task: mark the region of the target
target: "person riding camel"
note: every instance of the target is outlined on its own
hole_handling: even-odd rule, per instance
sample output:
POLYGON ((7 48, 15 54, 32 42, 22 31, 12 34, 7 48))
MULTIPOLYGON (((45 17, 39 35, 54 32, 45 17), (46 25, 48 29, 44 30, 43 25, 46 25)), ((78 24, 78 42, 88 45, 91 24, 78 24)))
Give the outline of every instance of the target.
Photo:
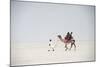
POLYGON ((69 40, 73 39, 72 32, 71 32, 68 39, 69 40))
POLYGON ((72 31, 70 34, 69 31, 65 37, 65 40, 69 41, 70 40, 74 37, 72 37, 72 31))
POLYGON ((66 36, 65 35, 65 40, 68 40, 69 38, 70 33, 68 32, 66 36))

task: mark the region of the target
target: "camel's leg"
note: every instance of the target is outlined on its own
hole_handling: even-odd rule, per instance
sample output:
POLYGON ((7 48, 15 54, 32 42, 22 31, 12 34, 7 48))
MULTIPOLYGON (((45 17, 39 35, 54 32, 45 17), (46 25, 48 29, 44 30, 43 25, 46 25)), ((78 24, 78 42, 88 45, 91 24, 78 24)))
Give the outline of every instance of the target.
POLYGON ((67 44, 65 44, 65 49, 66 47, 65 51, 67 51, 68 47, 67 48, 67 44))
POLYGON ((74 46, 74 50, 76 50, 75 40, 72 41, 72 42, 74 46))
POLYGON ((75 43, 71 43, 71 46, 69 50, 71 50, 71 49, 74 44, 75 43))
POLYGON ((74 42, 73 46, 74 44, 74 50, 76 50, 76 46, 74 42))

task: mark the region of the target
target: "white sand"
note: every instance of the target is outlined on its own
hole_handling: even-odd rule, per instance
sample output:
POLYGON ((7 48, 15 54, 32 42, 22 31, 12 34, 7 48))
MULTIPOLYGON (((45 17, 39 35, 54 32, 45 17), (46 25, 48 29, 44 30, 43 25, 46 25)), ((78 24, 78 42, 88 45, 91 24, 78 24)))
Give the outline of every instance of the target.
MULTIPOLYGON (((50 49, 48 45, 49 44, 37 44, 31 43, 27 44, 26 42, 26 44, 22 43, 18 44, 12 44, 11 47, 11 51, 12 49, 11 54, 11 64, 12 66, 15 65, 13 66, 18 65, 27 65, 40 64, 55 63, 71 62, 86 61, 91 61, 95 60, 94 51, 95 50, 94 47, 94 42, 91 41, 89 42, 84 41, 85 42, 81 42, 83 41, 75 43, 77 44, 77 48, 76 51, 74 51, 73 47, 71 51, 67 50, 69 51, 65 51, 64 44, 62 43, 58 43, 56 47, 54 53, 53 51, 49 51, 48 53, 48 49, 50 49)), ((67 46, 70 47, 70 46, 71 45, 67 46)))

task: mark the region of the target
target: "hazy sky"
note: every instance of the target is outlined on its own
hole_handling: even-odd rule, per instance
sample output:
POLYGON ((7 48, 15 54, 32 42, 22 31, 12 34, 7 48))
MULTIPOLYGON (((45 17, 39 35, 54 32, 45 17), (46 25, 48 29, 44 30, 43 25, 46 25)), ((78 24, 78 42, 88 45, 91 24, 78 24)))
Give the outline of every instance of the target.
POLYGON ((11 36, 12 42, 42 42, 46 42, 51 38, 55 37, 59 34, 64 35, 69 31, 70 32, 72 31, 74 37, 75 35, 76 39, 83 40, 93 40, 94 38, 94 20, 95 22, 94 16, 95 18, 94 13, 95 13, 94 11, 95 7, 93 6, 89 6, 73 5, 56 4, 44 3, 40 3, 28 2, 24 2, 12 1, 11 4, 11 36))

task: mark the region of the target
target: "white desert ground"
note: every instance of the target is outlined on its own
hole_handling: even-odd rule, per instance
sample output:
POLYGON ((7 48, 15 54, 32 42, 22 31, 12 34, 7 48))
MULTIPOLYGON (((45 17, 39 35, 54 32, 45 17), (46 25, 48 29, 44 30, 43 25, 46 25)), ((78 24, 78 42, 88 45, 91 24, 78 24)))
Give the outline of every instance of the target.
MULTIPOLYGON (((65 51, 64 44, 61 42, 57 42, 55 47, 55 51, 47 51, 50 50, 50 46, 49 48, 48 43, 20 43, 12 44, 11 47, 11 64, 12 66, 21 65, 33 65, 42 64, 57 63, 61 63, 74 62, 89 61, 94 61, 95 59, 95 46, 94 41, 79 41, 77 42, 76 40, 76 51, 75 51, 73 46, 72 50, 69 50, 65 51)), ((70 44, 67 46, 70 47, 70 44)))

